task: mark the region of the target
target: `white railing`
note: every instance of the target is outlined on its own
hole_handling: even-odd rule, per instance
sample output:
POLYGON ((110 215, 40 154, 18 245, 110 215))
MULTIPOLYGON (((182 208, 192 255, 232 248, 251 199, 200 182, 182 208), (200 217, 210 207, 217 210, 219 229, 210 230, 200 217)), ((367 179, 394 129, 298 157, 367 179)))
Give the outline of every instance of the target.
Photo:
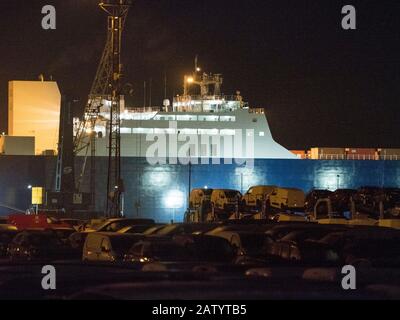
POLYGON ((380 160, 391 161, 400 161, 400 155, 381 155, 379 158, 380 160))
MULTIPOLYGON (((318 160, 350 160, 371 161, 380 160, 389 161, 400 161, 400 155, 389 155, 383 156, 368 154, 362 155, 364 154, 322 154, 318 155, 318 160)), ((317 159, 315 158, 314 158, 315 161, 317 159)), ((309 158, 313 159, 313 157, 309 158)))

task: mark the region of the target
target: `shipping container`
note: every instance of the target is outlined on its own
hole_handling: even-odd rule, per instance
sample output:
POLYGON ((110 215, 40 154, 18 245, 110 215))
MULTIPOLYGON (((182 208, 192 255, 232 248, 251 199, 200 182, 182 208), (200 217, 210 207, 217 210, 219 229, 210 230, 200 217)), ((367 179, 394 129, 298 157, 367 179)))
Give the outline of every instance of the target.
POLYGON ((379 156, 381 160, 400 160, 400 149, 379 149, 379 156))
POLYGON ((307 159, 307 154, 305 150, 291 150, 292 153, 296 155, 299 159, 307 159))
POLYGON ((377 149, 369 148, 347 148, 346 151, 346 155, 348 160, 378 160, 378 154, 377 149))
POLYGON ((312 148, 311 151, 311 159, 316 160, 342 160, 346 159, 346 155, 345 148, 312 148))

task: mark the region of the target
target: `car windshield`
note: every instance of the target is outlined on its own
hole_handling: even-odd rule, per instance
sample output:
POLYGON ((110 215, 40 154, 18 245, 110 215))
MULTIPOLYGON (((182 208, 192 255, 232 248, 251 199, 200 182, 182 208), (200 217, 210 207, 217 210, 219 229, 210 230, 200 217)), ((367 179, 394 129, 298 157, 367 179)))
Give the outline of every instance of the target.
POLYGON ((227 240, 221 238, 215 237, 209 237, 205 237, 195 238, 193 243, 186 246, 190 251, 192 257, 198 260, 205 261, 228 261, 233 258, 235 253, 234 249, 227 240))
POLYGON ((211 196, 211 195, 213 191, 212 189, 205 189, 203 190, 202 190, 205 196, 211 196))
POLYGON ((302 242, 308 240, 316 240, 320 239, 326 235, 326 234, 332 232, 328 230, 319 229, 315 228, 316 229, 309 229, 296 231, 292 232, 281 238, 281 241, 287 241, 302 242))
POLYGON ((138 238, 129 236, 130 237, 112 237, 111 240, 112 247, 114 251, 119 252, 128 252, 129 250, 137 240, 140 240, 138 238))
POLYGON ((39 234, 30 234, 28 237, 28 243, 29 245, 38 246, 49 246, 53 244, 54 245, 59 245, 60 243, 60 241, 55 235, 51 234, 41 234, 37 233, 39 234))
POLYGON ((108 231, 115 232, 131 224, 130 223, 129 221, 117 221, 115 222, 108 222, 100 226, 97 230, 100 231, 108 231))
POLYGON ((320 239, 320 242, 322 242, 326 244, 332 245, 336 245, 339 241, 343 239, 343 237, 344 233, 331 233, 320 239))
POLYGON ((142 233, 148 230, 152 227, 148 225, 136 225, 134 226, 127 227, 125 228, 120 230, 121 232, 124 231, 126 233, 142 233))
POLYGON ((225 195, 229 198, 233 198, 237 196, 239 196, 239 192, 237 191, 225 191, 225 195))
POLYGON ((153 244, 151 249, 151 253, 154 258, 165 261, 183 261, 188 259, 188 255, 187 250, 183 247, 174 243, 169 242, 165 242, 165 243, 160 242, 160 243, 153 244))
POLYGON ((247 252, 259 252, 263 249, 267 236, 264 234, 253 234, 248 233, 244 234, 240 234, 240 238, 242 246, 247 252))

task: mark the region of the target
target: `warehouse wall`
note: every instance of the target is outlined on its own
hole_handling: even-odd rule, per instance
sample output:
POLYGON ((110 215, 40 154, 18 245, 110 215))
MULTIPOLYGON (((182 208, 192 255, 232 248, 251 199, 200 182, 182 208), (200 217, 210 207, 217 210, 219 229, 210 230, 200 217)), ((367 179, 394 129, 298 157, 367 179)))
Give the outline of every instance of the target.
MULTIPOLYGON (((265 184, 271 184, 289 187, 296 187, 307 191, 312 188, 327 188, 333 190, 340 188, 356 188, 367 185, 372 186, 400 187, 400 161, 338 161, 286 160, 256 160, 254 169, 233 165, 192 165, 192 188, 202 187, 239 189, 244 192, 252 185, 265 184)), ((123 158, 122 162, 125 185, 125 213, 129 216, 141 216, 154 218, 160 221, 181 220, 187 205, 187 200, 189 177, 189 167, 180 165, 152 166, 148 165, 145 159, 123 158)), ((14 157, 0 156, 0 203, 19 208, 26 209, 29 205, 31 191, 27 189, 27 185, 52 187, 55 179, 54 170, 56 159, 52 157, 14 157)), ((97 162, 97 207, 101 211, 105 204, 104 197, 106 185, 107 158, 98 157, 97 162)), ((88 177, 86 174, 83 187, 88 188, 88 177)), ((0 215, 10 212, 0 207, 0 215)), ((77 159, 77 165, 81 163, 82 159, 77 159)))

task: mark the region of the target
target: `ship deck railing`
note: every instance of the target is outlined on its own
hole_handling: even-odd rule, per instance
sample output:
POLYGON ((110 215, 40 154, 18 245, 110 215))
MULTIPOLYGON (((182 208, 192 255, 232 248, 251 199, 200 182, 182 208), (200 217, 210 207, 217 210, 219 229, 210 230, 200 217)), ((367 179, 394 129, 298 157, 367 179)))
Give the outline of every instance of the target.
POLYGON ((375 160, 394 161, 399 161, 400 159, 400 155, 384 155, 362 154, 322 154, 315 158, 312 157, 309 159, 314 160, 358 160, 371 161, 375 160))
POLYGON ((199 95, 181 95, 183 96, 178 96, 174 97, 174 103, 179 102, 201 101, 208 101, 212 100, 219 101, 224 101, 226 102, 233 101, 242 102, 241 97, 240 97, 236 95, 203 95, 205 96, 199 95))
MULTIPOLYGON (((126 110, 130 113, 142 114, 147 113, 186 113, 197 112, 201 112, 205 111, 200 108, 183 108, 185 107, 177 108, 171 108, 171 111, 166 111, 165 108, 161 107, 136 107, 134 108, 126 108, 126 110)), ((265 112, 264 108, 254 108, 244 107, 240 109, 242 109, 246 110, 250 113, 253 114, 264 114, 265 112)), ((233 111, 229 109, 222 109, 218 110, 213 110, 212 112, 208 111, 207 113, 215 113, 231 111, 233 111)))

